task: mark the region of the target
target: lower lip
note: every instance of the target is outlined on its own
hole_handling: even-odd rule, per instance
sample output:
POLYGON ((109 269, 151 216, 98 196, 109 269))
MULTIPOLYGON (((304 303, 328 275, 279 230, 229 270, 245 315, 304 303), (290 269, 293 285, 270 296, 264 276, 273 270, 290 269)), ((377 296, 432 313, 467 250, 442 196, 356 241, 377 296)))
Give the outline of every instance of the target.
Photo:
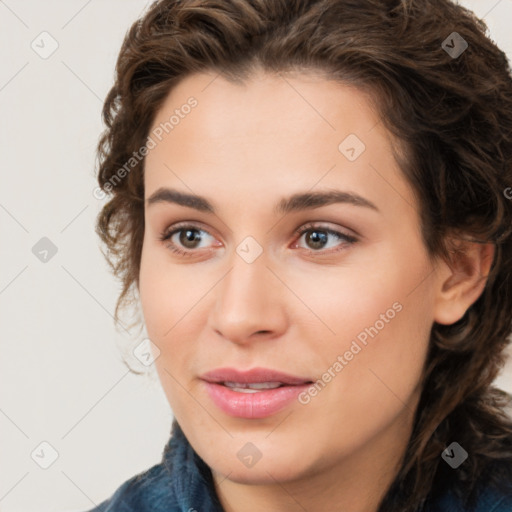
POLYGON ((223 385, 204 381, 206 386, 206 390, 212 400, 222 411, 231 416, 252 419, 265 418, 282 410, 294 401, 300 393, 309 388, 312 384, 281 386, 283 387, 250 393, 246 393, 234 391, 223 385))

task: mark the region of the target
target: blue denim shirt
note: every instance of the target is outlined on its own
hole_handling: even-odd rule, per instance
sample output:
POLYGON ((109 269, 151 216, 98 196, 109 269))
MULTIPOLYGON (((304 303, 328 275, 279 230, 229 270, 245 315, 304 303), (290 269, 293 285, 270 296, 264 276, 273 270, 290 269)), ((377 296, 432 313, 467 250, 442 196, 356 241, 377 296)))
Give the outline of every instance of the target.
MULTIPOLYGON (((174 420, 171 437, 164 451, 162 462, 135 476, 121 485, 112 496, 88 512, 224 512, 218 499, 214 487, 210 469, 192 448, 178 424, 174 420)), ((454 495, 447 493, 434 502, 430 501, 418 512, 512 512, 512 494, 503 494, 486 489, 480 494, 476 508, 470 511, 464 507, 454 495)))

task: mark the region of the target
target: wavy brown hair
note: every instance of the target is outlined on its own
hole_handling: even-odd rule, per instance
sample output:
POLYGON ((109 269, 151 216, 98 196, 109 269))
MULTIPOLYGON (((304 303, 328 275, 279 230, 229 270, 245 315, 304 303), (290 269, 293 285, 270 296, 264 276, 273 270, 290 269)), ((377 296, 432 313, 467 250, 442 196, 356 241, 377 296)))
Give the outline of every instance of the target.
POLYGON ((369 92, 385 126, 401 144, 396 158, 420 205, 422 235, 429 254, 449 259, 453 255, 448 244, 449 234, 481 243, 494 243, 496 252, 484 291, 461 320, 449 326, 434 323, 424 372, 423 391, 415 417, 413 432, 399 473, 380 506, 380 512, 419 511, 426 501, 445 491, 447 485, 470 505, 478 494, 477 481, 496 486, 512 481, 506 470, 512 468, 512 421, 505 411, 511 397, 491 385, 504 364, 505 351, 512 328, 512 157, 512 77, 506 56, 487 36, 487 26, 470 11, 447 0, 161 0, 153 3, 145 14, 131 26, 124 39, 117 62, 115 82, 104 103, 103 117, 106 127, 98 145, 99 186, 111 195, 98 216, 96 229, 107 250, 105 256, 123 285, 114 316, 119 322, 119 311, 132 303, 128 296, 137 288, 144 231, 144 159, 112 187, 117 172, 146 141, 155 115, 174 84, 194 72, 213 71, 231 80, 244 81, 257 67, 273 73, 319 71, 328 78, 369 92), (442 461, 441 452, 454 440, 469 452, 469 458, 455 471, 442 461), (456 58, 443 49, 443 43, 455 30, 468 44, 466 51, 456 58))

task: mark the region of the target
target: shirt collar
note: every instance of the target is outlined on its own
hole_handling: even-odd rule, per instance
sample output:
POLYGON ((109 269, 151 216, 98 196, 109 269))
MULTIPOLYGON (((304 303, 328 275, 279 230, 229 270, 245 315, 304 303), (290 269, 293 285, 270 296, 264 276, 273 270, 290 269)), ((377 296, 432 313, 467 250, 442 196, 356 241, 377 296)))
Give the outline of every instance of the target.
POLYGON ((195 451, 190 444, 175 418, 172 424, 171 437, 164 451, 162 463, 171 476, 171 487, 182 512, 192 512, 196 511, 207 512, 223 512, 222 508, 216 494, 211 470, 195 451))

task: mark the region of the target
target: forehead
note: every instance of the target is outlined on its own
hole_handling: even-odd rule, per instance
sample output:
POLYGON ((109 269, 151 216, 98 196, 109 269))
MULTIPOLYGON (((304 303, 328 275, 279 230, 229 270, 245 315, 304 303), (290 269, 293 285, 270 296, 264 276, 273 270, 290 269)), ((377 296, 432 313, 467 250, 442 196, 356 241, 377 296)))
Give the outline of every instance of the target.
POLYGON ((155 117, 152 130, 168 122, 175 113, 181 116, 173 121, 172 134, 175 138, 186 129, 185 117, 189 115, 194 118, 201 117, 202 132, 217 138, 228 135, 232 137, 261 136, 265 133, 285 139, 293 135, 308 135, 314 131, 320 136, 339 135, 348 125, 362 136, 380 122, 378 114, 372 110, 367 94, 357 88, 324 78, 314 73, 275 74, 259 71, 243 82, 234 82, 212 72, 196 73, 186 77, 170 91, 155 117), (198 104, 192 109, 187 108, 193 97, 198 104), (289 129, 285 134, 281 132, 282 127, 289 129), (181 110, 187 111, 184 118, 181 110))
POLYGON ((164 183, 186 185, 196 191, 219 190, 242 191, 245 187, 257 194, 295 186, 299 189, 310 188, 316 183, 326 186, 356 188, 363 184, 370 195, 397 193, 412 199, 411 192, 403 181, 392 151, 391 139, 365 92, 313 74, 276 74, 260 73, 241 83, 234 83, 215 73, 199 73, 187 77, 171 90, 155 117, 150 133, 157 143, 145 159, 147 195, 164 183))

